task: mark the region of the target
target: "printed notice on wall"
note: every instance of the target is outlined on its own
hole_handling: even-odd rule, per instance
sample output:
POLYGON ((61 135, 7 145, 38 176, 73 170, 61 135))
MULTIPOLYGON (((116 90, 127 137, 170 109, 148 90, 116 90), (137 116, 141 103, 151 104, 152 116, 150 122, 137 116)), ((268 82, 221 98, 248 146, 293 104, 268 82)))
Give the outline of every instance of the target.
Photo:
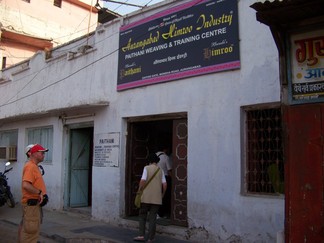
POLYGON ((120 141, 119 138, 119 133, 106 133, 102 134, 99 134, 95 135, 94 148, 94 166, 99 167, 118 167, 119 165, 119 160, 118 162, 119 154, 120 141))
POLYGON ((292 35, 291 40, 291 78, 289 87, 290 89, 290 103, 298 103, 321 102, 324 100, 324 31, 322 30, 308 32, 292 35))

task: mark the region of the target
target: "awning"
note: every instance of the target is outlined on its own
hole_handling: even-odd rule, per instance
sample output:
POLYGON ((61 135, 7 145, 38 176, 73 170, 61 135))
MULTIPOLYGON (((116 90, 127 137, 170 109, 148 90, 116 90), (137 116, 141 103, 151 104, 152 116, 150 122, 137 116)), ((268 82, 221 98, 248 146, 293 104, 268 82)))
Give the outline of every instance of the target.
POLYGON ((9 41, 26 45, 29 45, 42 50, 46 48, 51 49, 53 46, 52 39, 47 39, 34 36, 23 33, 18 32, 14 30, 7 29, 3 27, 2 29, 1 27, 1 40, 4 41, 8 40, 9 41))
POLYGON ((40 111, 28 113, 24 113, 18 114, 12 116, 2 117, 0 119, 0 123, 9 123, 7 122, 26 120, 46 117, 57 116, 63 119, 66 119, 70 117, 82 117, 86 115, 84 114, 95 114, 95 112, 99 109, 105 109, 109 106, 109 102, 107 101, 101 101, 101 102, 85 104, 76 105, 74 106, 55 109, 51 109, 40 111))
POLYGON ((271 1, 265 0, 267 1, 257 2, 249 6, 257 11, 256 16, 257 20, 269 26, 279 26, 283 27, 297 23, 301 21, 305 22, 310 19, 315 19, 321 16, 324 16, 324 0, 275 0, 271 1))

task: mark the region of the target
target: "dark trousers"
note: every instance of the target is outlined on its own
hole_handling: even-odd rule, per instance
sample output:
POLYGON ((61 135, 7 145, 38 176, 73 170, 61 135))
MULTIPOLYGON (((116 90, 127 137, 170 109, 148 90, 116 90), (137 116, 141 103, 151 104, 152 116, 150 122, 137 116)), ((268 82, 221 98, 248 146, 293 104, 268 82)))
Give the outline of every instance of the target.
POLYGON ((162 204, 160 208, 158 213, 160 217, 170 217, 171 209, 171 191, 172 181, 170 176, 166 176, 167 185, 167 189, 162 201, 162 204))
POLYGON ((146 223, 148 217, 149 224, 148 234, 148 238, 149 240, 153 240, 155 236, 156 229, 156 225, 157 213, 159 209, 160 205, 142 203, 139 212, 139 235, 145 237, 145 235, 146 223))

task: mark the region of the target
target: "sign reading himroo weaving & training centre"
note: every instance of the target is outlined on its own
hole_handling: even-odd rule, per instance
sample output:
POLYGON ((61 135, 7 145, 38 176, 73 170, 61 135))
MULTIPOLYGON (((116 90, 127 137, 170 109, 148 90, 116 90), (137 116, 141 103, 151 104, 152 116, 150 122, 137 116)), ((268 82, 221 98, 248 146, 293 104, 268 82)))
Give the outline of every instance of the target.
POLYGON ((222 71, 240 68, 238 26, 238 11, 237 0, 214 0, 210 1, 202 0, 196 0, 174 7, 141 20, 121 27, 120 32, 118 77, 117 90, 121 90, 193 76, 222 71))

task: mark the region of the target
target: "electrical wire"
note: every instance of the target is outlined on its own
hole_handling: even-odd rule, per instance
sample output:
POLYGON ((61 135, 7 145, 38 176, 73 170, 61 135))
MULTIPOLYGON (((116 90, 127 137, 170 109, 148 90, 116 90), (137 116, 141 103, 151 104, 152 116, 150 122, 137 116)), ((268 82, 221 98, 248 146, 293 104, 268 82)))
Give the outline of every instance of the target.
MULTIPOLYGON (((85 20, 85 19, 89 17, 87 12, 86 16, 82 19, 80 23, 75 28, 73 32, 63 36, 60 36, 53 38, 52 39, 53 42, 59 43, 58 39, 59 40, 63 38, 67 37, 71 37, 77 34, 77 33, 87 31, 87 34, 89 34, 89 29, 90 29, 98 24, 97 23, 96 21, 94 24, 90 25, 90 22, 88 23, 86 28, 79 30, 77 30, 85 20)), ((19 2, 18 1, 20 0, 15 0, 17 3, 19 15, 19 19, 23 30, 23 24, 19 2)), ((29 35, 30 34, 23 31, 18 31, 12 26, 10 25, 6 27, 8 28, 10 27, 11 29, 23 34, 29 35)), ((91 0, 91 4, 90 12, 89 14, 91 19, 91 11, 93 7, 93 0, 91 0)), ((48 2, 52 3, 52 0, 45 0, 48 2)), ((68 38, 69 39, 67 42, 71 40, 68 38)))
POLYGON ((16 0, 16 2, 18 6, 19 18, 22 29, 23 29, 22 17, 21 16, 20 6, 18 2, 18 0, 16 0))
MULTIPOLYGON (((91 25, 89 21, 87 28, 77 30, 84 21, 88 16, 87 14, 81 21, 79 25, 77 26, 73 32, 66 35, 55 37, 51 38, 54 43, 56 43, 60 44, 60 42, 59 40, 67 37, 71 37, 77 34, 78 33, 83 32, 86 30, 87 30, 87 34, 89 34, 89 30, 96 25, 97 25, 97 22, 91 25)), ((20 6, 18 3, 19 9, 18 9, 20 18, 21 26, 22 24, 20 9, 20 6)), ((119 4, 121 5, 114 9, 113 11, 116 12, 114 11, 123 5, 121 4, 119 4)), ((20 33, 29 35, 25 32, 24 31, 20 31, 20 33)), ((145 6, 146 6, 151 2, 154 0, 150 0, 145 6)), ((93 5, 93 0, 92 0, 91 5, 91 10, 93 5)), ((126 4, 130 0, 126 0, 124 3, 126 4)), ((46 1, 51 3, 53 3, 49 0, 46 1)), ((12 30, 15 30, 14 27, 13 28, 11 25, 12 30)), ((70 41, 70 38, 66 38, 69 40, 66 42, 70 41)), ((18 1, 20 0, 16 0, 16 2, 18 1)), ((10 26, 6 26, 9 27, 11 27, 10 26)), ((90 14, 91 16, 91 11, 90 14)), ((91 17, 90 15, 90 17, 89 20, 91 17)))
MULTIPOLYGON (((119 8, 124 5, 121 4, 113 10, 114 12, 119 8)), ((123 3, 126 3, 130 0, 127 0, 123 3)))
POLYGON ((146 4, 143 6, 148 6, 153 0, 151 0, 146 4))
MULTIPOLYGON (((97 62, 109 56, 118 51, 119 51, 119 48, 117 48, 117 49, 88 64, 80 69, 79 69, 65 77, 50 84, 46 86, 39 90, 15 100, 16 101, 8 102, 11 100, 21 92, 23 91, 25 87, 26 87, 35 79, 37 75, 47 67, 47 65, 44 66, 41 70, 37 71, 35 76, 28 82, 27 83, 17 94, 8 100, 5 104, 1 105, 0 106, 1 107, 14 103, 21 100, 29 97, 54 85, 63 81, 79 72, 97 62)), ((95 44, 97 44, 111 37, 112 35, 109 36, 100 42, 96 42, 95 44)), ((199 1, 192 6, 191 7, 195 6, 195 5, 204 0, 200 0, 202 1, 199 1)), ((114 32, 113 35, 118 33, 120 32, 114 32)), ((137 37, 140 38, 141 36, 137 37)))
MULTIPOLYGON (((34 77, 29 81, 26 84, 22 89, 6 102, 4 104, 0 105, 0 108, 14 103, 29 97, 35 94, 63 81, 73 76, 83 70, 102 60, 119 51, 119 46, 117 49, 99 58, 77 70, 62 78, 40 89, 22 97, 18 98, 13 101, 9 101, 11 100, 26 88, 43 70, 47 67, 51 65, 44 65, 44 67, 37 71, 34 77)), ((120 32, 118 31, 109 36, 103 40, 95 43, 95 45, 109 38, 118 33, 120 32)), ((200 0, 190 7, 189 9, 193 7, 198 4, 205 0, 200 0)), ((184 10, 182 11, 184 12, 188 10, 188 9, 184 10)), ((141 36, 137 37, 140 38, 141 36)), ((61 61, 65 61, 65 58, 64 60, 61 61)), ((21 78, 24 79, 25 77, 21 78)))
MULTIPOLYGON (((86 33, 89 37, 90 28, 95 27, 93 26, 97 25, 97 22, 92 25, 90 25, 91 21, 91 13, 93 6, 93 0, 91 0, 91 6, 89 10, 89 21, 86 29, 82 29, 78 31, 77 30, 80 26, 85 20, 88 16, 88 12, 86 15, 82 20, 79 25, 75 28, 74 32, 62 37, 57 37, 51 40, 55 43, 55 42, 60 43, 55 40, 58 40, 64 37, 70 37, 66 42, 70 41, 72 36, 80 32, 85 32, 83 31, 87 30, 87 33, 86 33)), ((26 59, 31 57, 33 55, 31 55, 27 57, 19 57, 15 56, 6 48, 4 48, 5 53, 7 53, 7 58, 8 56, 9 60, 13 58, 18 59, 26 59)), ((19 17, 19 21, 20 19, 21 26, 23 26, 22 22, 22 18, 21 14, 20 5, 18 1, 19 0, 16 0, 16 3, 18 7, 19 17)), ((5 28, 9 28, 16 31, 15 28, 12 26, 10 25, 5 28)), ((18 33, 21 32, 20 33, 29 35, 30 34, 23 32, 25 31, 17 31, 18 33)), ((15 43, 20 43, 20 42, 13 40, 10 42, 15 43)), ((47 1, 47 2, 52 3, 52 1, 48 0, 47 1)), ((14 63, 7 63, 11 65, 14 63)), ((1 44, 0 42, 0 46, 2 46, 1 44)))
MULTIPOLYGON (((13 97, 5 104, 1 105, 0 106, 1 107, 12 104, 23 99, 27 98, 44 90, 67 79, 73 76, 83 70, 89 67, 103 59, 109 56, 118 51, 118 49, 107 54, 96 60, 73 72, 67 76, 52 83, 42 88, 27 95, 16 99, 16 100, 10 102, 10 101, 13 97)), ((45 67, 37 73, 36 74, 23 88, 23 89, 29 85, 36 77, 37 75, 41 73, 41 71, 45 69, 47 67, 45 67)), ((18 92, 15 96, 19 94, 18 92)))
MULTIPOLYGON (((50 84, 39 90, 27 95, 15 100, 10 102, 10 100, 11 100, 22 92, 38 75, 49 66, 51 65, 46 64, 39 70, 27 76, 35 75, 22 87, 22 89, 18 91, 15 95, 8 100, 4 104, 0 105, 0 107, 14 103, 25 98, 27 98, 35 94, 40 91, 47 89, 47 88, 52 86, 57 83, 61 82, 79 72, 104 58, 109 56, 119 50, 119 48, 114 51, 105 55, 102 57, 74 72, 66 77, 54 82, 55 83, 50 84)), ((101 41, 94 43, 97 44, 101 42, 104 41, 109 38, 118 33, 119 32, 116 32, 114 33, 101 41)), ((27 77, 25 76, 21 78, 16 80, 17 81, 23 80, 27 77)), ((65 59, 62 59, 61 62, 65 61, 65 59)), ((88 42, 85 39, 84 43, 88 42)), ((79 46, 75 47, 76 48, 79 46)))
POLYGON ((91 0, 91 3, 89 11, 89 19, 88 24, 87 35, 89 35, 91 22, 91 15, 93 7, 93 0, 91 0))

